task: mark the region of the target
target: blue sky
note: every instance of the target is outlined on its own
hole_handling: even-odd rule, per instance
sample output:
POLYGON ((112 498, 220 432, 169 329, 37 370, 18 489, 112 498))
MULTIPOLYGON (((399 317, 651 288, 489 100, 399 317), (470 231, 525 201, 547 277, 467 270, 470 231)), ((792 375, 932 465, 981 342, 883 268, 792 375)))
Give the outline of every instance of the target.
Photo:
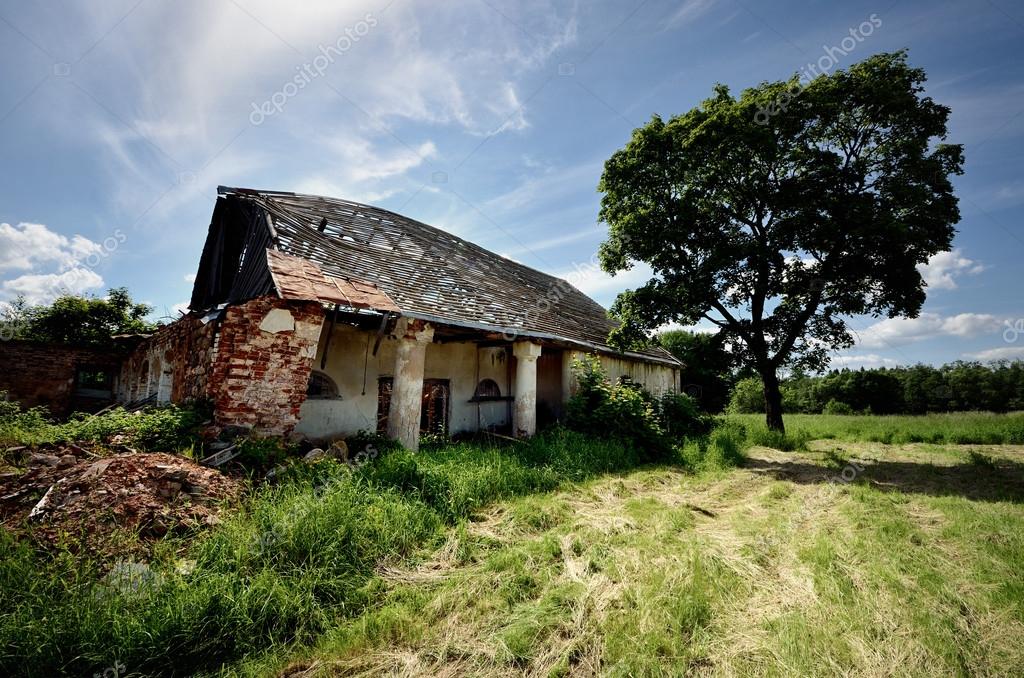
POLYGON ((718 81, 739 89, 801 71, 875 16, 875 26, 844 56, 832 48, 840 68, 875 53, 909 47, 911 63, 928 71, 928 94, 953 109, 949 141, 966 144, 966 174, 955 181, 963 215, 953 253, 937 256, 923 272, 931 284, 922 316, 914 320, 853 319, 861 342, 835 358, 833 367, 1024 357, 1024 310, 1020 290, 1024 202, 1024 7, 1008 0, 756 3, 746 0, 515 3, 490 0, 285 3, 259 0, 26 3, 0 1, 0 152, 0 301, 21 293, 42 302, 61 289, 98 294, 121 284, 169 317, 187 301, 219 184, 319 193, 376 204, 433 224, 536 268, 566 277, 607 307, 618 291, 643 283, 643 268, 612 278, 597 271, 592 258, 603 237, 596 186, 604 160, 655 112, 666 117, 697 105, 718 81))

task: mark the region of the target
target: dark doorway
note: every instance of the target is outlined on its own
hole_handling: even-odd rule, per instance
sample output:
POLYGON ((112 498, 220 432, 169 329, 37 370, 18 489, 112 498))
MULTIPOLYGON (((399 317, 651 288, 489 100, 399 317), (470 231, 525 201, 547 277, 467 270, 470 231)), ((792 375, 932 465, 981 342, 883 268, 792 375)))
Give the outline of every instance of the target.
MULTIPOLYGON (((450 382, 446 379, 424 379, 422 395, 420 433, 447 436, 449 432, 450 404, 450 382)), ((380 377, 378 387, 377 433, 386 433, 393 383, 393 377, 380 377)))

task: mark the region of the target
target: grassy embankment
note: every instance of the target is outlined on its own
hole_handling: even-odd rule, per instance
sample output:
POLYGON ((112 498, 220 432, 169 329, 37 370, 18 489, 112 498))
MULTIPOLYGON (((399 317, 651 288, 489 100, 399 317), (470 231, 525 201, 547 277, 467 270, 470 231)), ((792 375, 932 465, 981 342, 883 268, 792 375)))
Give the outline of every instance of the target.
MULTIPOLYGON (((1024 664, 1018 639, 1024 631, 1024 476, 1020 449, 964 450, 951 446, 892 446, 835 441, 811 445, 815 451, 785 454, 757 447, 743 469, 731 469, 742 447, 734 426, 681 446, 671 464, 637 469, 638 454, 619 443, 558 431, 521 446, 439 445, 418 454, 387 453, 356 470, 329 462, 295 467, 279 485, 256 490, 230 520, 196 540, 167 539, 134 593, 101 580, 110 563, 87 562, 70 553, 41 553, 0 535, 0 673, 33 675, 90 674, 118 665, 135 674, 229 673, 249 676, 308 669, 310 674, 443 673, 656 675, 670 673, 867 674, 1011 674, 1024 664), (850 483, 830 482, 856 468, 850 483)), ((922 436, 929 430, 910 417, 904 429, 858 417, 788 417, 791 448, 812 436, 852 440, 878 435, 922 436)), ((932 433, 960 440, 1010 442, 1022 415, 947 415, 932 433)), ((765 442, 754 417, 742 418, 753 443, 765 442)))

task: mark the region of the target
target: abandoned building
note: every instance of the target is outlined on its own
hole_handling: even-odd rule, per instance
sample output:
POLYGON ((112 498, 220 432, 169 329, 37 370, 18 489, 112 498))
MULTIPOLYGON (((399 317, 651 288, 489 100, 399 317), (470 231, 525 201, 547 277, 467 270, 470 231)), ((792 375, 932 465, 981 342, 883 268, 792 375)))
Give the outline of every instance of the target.
MULTIPOLYGON (((315 439, 371 430, 383 432, 414 450, 422 433, 449 435, 480 430, 499 431, 522 437, 561 417, 573 387, 571 361, 584 353, 597 354, 610 378, 627 376, 653 393, 678 390, 680 363, 662 349, 620 353, 606 344, 612 324, 604 309, 566 281, 526 267, 438 229, 380 208, 332 198, 221 187, 197 272, 188 314, 137 342, 119 358, 116 368, 100 356, 64 360, 63 394, 110 398, 123 403, 210 400, 217 424, 244 426, 266 434, 298 433, 315 439)), ((19 388, 1 385, 17 397, 19 388)))

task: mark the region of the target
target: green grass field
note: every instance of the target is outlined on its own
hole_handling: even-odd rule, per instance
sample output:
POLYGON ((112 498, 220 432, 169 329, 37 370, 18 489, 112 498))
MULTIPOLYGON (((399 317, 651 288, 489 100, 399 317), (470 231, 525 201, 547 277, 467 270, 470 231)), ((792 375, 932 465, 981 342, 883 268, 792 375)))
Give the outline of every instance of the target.
POLYGON ((432 445, 419 454, 387 453, 354 473, 330 462, 296 467, 281 484, 255 492, 232 518, 195 541, 166 540, 151 563, 153 577, 135 592, 118 591, 101 578, 111 563, 86 562, 71 553, 43 554, 0 534, 0 673, 12 675, 89 675, 119 664, 131 675, 326 676, 685 675, 1021 675, 1024 659, 1024 447, 1002 437, 997 445, 953 444, 950 440, 989 441, 1021 424, 1021 415, 964 414, 922 418, 788 417, 790 453, 761 445, 767 437, 754 417, 739 417, 705 442, 689 441, 672 464, 643 467, 621 444, 558 431, 520 446, 432 445), (740 423, 750 435, 745 459, 740 459, 740 423), (899 435, 918 442, 892 444, 899 435))
POLYGON ((243 664, 234 670, 240 675, 520 675, 860 675, 865 676, 1020 675, 1024 657, 1024 449, 942 449, 863 443, 826 443, 811 452, 786 453, 755 447, 745 468, 694 475, 663 467, 606 476, 554 492, 497 502, 450 532, 443 543, 410 562, 378 570, 378 601, 361 614, 329 631, 312 647, 243 664))
MULTIPOLYGON (((788 435, 798 440, 828 439, 891 443, 1008 444, 1024 444, 1024 412, 1001 414, 981 412, 964 412, 918 416, 900 415, 884 416, 864 415, 789 414, 784 417, 788 435)), ((742 423, 753 438, 766 435, 763 415, 749 414, 732 414, 727 416, 728 420, 742 423)))

